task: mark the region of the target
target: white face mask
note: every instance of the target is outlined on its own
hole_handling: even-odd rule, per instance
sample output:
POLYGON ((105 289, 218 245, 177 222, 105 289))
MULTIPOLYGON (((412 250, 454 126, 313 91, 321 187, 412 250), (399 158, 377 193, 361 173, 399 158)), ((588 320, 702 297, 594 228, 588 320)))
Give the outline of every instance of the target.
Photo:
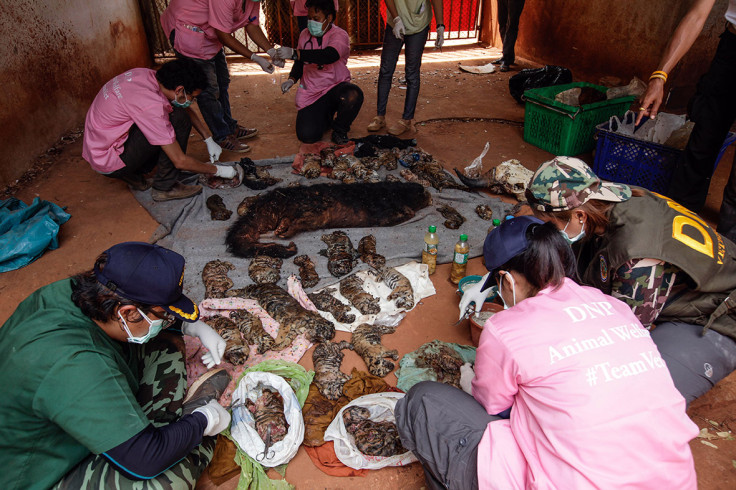
POLYGON ((560 232, 565 239, 570 245, 582 239, 585 235, 584 224, 581 223, 582 226, 579 234, 572 238, 565 232, 570 223, 571 219, 570 219, 565 226, 560 232))
POLYGON ((134 337, 129 329, 127 323, 118 310, 117 314, 122 322, 124 329, 128 336, 127 340, 129 343, 142 344, 147 342, 160 333, 163 328, 168 327, 171 322, 169 320, 159 319, 151 321, 141 310, 137 308, 138 311, 149 324, 149 330, 144 336, 134 337))
MULTIPOLYGON (((510 307, 506 302, 502 294, 502 284, 503 280, 502 276, 499 276, 498 290, 498 294, 502 301, 504 305, 504 309, 509 309, 510 307)), ((513 277, 509 272, 504 272, 504 275, 510 279, 512 286, 512 296, 513 304, 510 306, 515 306, 516 302, 515 295, 515 282, 513 277)))

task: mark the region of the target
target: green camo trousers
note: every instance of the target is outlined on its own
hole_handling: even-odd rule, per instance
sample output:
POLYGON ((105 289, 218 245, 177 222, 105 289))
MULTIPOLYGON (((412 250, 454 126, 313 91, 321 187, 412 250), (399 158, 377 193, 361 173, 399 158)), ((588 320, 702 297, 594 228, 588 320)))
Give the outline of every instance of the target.
MULTIPOLYGON (((180 335, 163 332, 150 342, 141 346, 138 353, 140 360, 140 383, 137 399, 152 424, 157 427, 169 424, 179 418, 187 386, 183 339, 180 335)), ((136 481, 128 479, 116 470, 103 456, 91 454, 70 471, 53 489, 83 489, 166 490, 193 489, 197 480, 211 460, 214 452, 215 438, 205 437, 202 443, 183 459, 155 478, 148 480, 136 481)))

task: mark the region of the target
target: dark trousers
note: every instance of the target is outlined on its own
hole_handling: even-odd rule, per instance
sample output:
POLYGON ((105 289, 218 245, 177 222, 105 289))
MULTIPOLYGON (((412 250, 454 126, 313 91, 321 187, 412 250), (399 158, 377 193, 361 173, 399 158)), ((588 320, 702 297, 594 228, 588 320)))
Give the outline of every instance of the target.
MULTIPOLYGON (((726 30, 722 35, 714 58, 708 71, 699 81, 696 92, 690 103, 690 117, 695 124, 686 148, 674 171, 668 194, 675 201, 696 212, 700 211, 705 203, 711 178, 718 155, 730 128, 736 119, 736 35, 726 30)), ((736 238, 736 166, 732 166, 731 173, 724 192, 719 220, 718 231, 732 239, 736 238)))
POLYGON ((405 47, 405 75, 407 86, 404 108, 402 118, 406 120, 413 120, 420 87, 420 71, 423 52, 429 33, 429 26, 424 30, 414 34, 404 36, 404 40, 397 39, 394 35, 391 27, 387 24, 384 37, 379 72, 377 95, 377 115, 385 116, 393 76, 402 47, 405 47))
POLYGON ((438 382, 425 381, 414 385, 409 391, 406 396, 398 401, 394 410, 397 427, 403 446, 414 453, 422 464, 428 486, 433 489, 452 489, 473 490, 478 488, 477 465, 477 448, 489 422, 500 419, 500 417, 488 414, 482 406, 472 396, 457 388, 438 382))
MULTIPOLYGON (((174 186, 180 176, 180 172, 162 149, 161 146, 150 144, 137 125, 133 124, 130 129, 128 137, 125 143, 123 152, 120 156, 121 160, 125 163, 125 167, 106 175, 109 177, 118 178, 127 182, 141 180, 142 175, 152 171, 154 167, 158 167, 153 183, 153 188, 162 191, 168 191, 174 186)), ((185 153, 192 126, 191 120, 188 113, 185 109, 175 107, 168 117, 176 133, 176 140, 185 153)))
POLYGON ((504 61, 508 64, 515 63, 515 45, 518 34, 519 21, 525 4, 525 0, 497 0, 497 10, 499 29, 499 33, 503 43, 503 48, 502 52, 504 61))
MULTIPOLYGON (((175 51, 177 57, 190 59, 198 64, 204 72, 207 78, 208 86, 197 98, 197 104, 204 120, 211 132, 215 141, 219 141, 229 135, 234 133, 238 122, 232 117, 228 91, 230 82, 230 77, 223 48, 212 58, 207 60, 187 57, 175 51)), ((171 45, 174 46, 175 31, 171 31, 170 38, 171 45)))
POLYGON ((313 143, 320 140, 326 130, 330 127, 335 131, 347 134, 353 122, 361 109, 364 98, 362 90, 356 85, 349 82, 341 82, 330 90, 316 101, 310 105, 301 109, 297 112, 296 125, 297 138, 304 143, 313 143))

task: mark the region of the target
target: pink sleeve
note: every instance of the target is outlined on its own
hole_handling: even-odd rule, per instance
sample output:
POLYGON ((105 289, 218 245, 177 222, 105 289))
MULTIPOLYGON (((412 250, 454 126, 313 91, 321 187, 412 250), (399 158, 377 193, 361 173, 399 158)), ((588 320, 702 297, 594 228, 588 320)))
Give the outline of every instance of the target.
POLYGON ((476 359, 474 367, 475 375, 472 385, 472 393, 474 398, 492 415, 498 414, 512 406, 515 396, 518 392, 517 376, 518 372, 518 366, 506 346, 498 339, 490 321, 484 327, 476 353, 476 359))
POLYGON ((173 143, 176 139, 175 131, 169 120, 169 114, 163 110, 163 106, 154 104, 137 110, 131 111, 133 120, 151 145, 160 146, 167 145, 173 143))
MULTIPOLYGON (((208 24, 216 29, 226 33, 232 33, 237 29, 236 18, 241 17, 242 13, 240 10, 242 3, 240 0, 209 0, 209 13, 208 24)), ((247 2, 251 2, 251 0, 244 0, 247 2)))
POLYGON ((330 42, 330 46, 335 48, 340 56, 340 59, 347 59, 350 53, 350 41, 349 36, 346 31, 341 31, 339 36, 335 36, 335 38, 330 42))

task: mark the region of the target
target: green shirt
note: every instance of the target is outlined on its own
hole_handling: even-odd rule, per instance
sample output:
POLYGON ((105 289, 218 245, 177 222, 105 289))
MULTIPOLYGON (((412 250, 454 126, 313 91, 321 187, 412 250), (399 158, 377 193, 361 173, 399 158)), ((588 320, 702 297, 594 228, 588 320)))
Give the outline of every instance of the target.
POLYGON ((119 445, 144 429, 149 423, 135 397, 138 387, 136 348, 111 339, 99 326, 81 312, 71 300, 71 279, 65 279, 39 289, 22 302, 0 330, 0 455, 3 466, 0 476, 0 489, 49 488, 90 453, 99 454, 119 445))
MULTIPOLYGON (((430 24, 432 17, 432 6, 429 0, 395 0, 395 5, 399 17, 401 18, 405 28, 406 35, 411 35, 423 31, 430 24)), ((387 11, 387 22, 393 29, 394 25, 390 12, 387 11)))

